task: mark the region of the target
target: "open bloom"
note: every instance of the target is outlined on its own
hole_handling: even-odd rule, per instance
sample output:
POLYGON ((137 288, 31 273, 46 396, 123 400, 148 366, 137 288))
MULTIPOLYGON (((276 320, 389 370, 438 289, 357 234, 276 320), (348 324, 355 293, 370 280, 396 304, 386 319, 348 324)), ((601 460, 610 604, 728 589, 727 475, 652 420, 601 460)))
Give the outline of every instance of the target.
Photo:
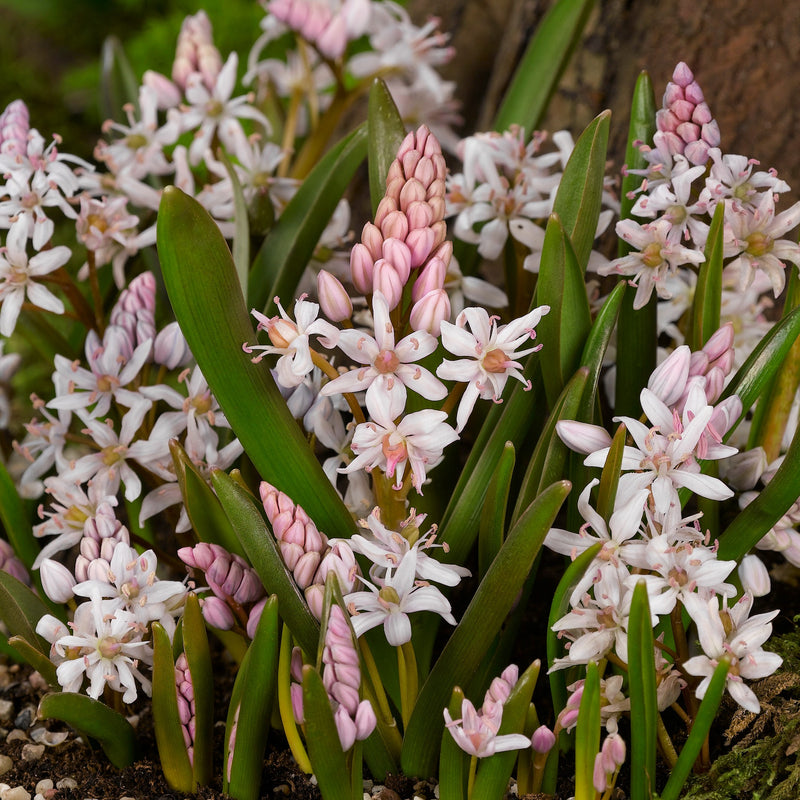
POLYGON ((525 342, 535 337, 534 328, 545 314, 550 310, 548 306, 539 306, 524 316, 506 325, 496 326, 497 317, 490 317, 487 311, 481 308, 466 308, 458 316, 455 324, 441 322, 441 336, 444 347, 455 355, 464 357, 456 361, 444 361, 437 370, 437 375, 442 379, 468 383, 457 412, 457 431, 461 431, 466 424, 478 397, 499 402, 509 376, 515 378, 530 388, 530 382, 525 379, 521 371, 522 364, 517 360, 540 349, 541 345, 522 350, 518 350, 525 342))
POLYGON ((460 748, 465 752, 476 757, 487 757, 499 752, 523 749, 531 745, 531 740, 521 734, 497 735, 502 716, 502 704, 495 704, 497 710, 493 713, 487 713, 485 705, 480 714, 469 700, 463 699, 461 711, 461 719, 453 720, 450 715, 448 709, 444 709, 445 725, 460 748))

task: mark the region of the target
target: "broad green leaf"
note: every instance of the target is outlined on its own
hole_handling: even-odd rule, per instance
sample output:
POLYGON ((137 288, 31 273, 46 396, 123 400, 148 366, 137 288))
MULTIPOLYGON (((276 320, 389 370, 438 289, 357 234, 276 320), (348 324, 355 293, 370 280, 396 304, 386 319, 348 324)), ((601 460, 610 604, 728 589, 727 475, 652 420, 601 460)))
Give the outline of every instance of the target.
POLYGON ((606 110, 597 116, 587 127, 578 139, 567 163, 554 200, 553 213, 558 216, 573 247, 581 273, 585 272, 595 237, 601 204, 611 112, 606 110))
POLYGON ((233 241, 232 256, 242 292, 245 292, 248 284, 250 264, 250 231, 248 210, 242 187, 235 170, 223 148, 218 148, 217 155, 227 171, 231 184, 234 206, 234 221, 235 227, 233 241))
POLYGON ((190 793, 196 790, 196 784, 183 735, 182 727, 179 715, 172 644, 168 635, 160 623, 154 622, 152 626, 153 647, 152 690, 152 704, 153 722, 160 761, 164 775, 171 788, 179 792, 190 793))
POLYGON ((678 800, 685 783, 688 779, 716 716, 726 687, 727 677, 731 664, 727 656, 723 656, 716 667, 696 715, 689 735, 675 765, 671 770, 667 783, 660 795, 660 800, 678 800))
MULTIPOLYGON (((439 800, 463 800, 466 795, 470 756, 459 747, 449 730, 445 729, 442 734, 438 773, 439 785, 439 800)), ((452 720, 457 720, 461 718, 464 693, 459 686, 453 688, 448 708, 452 720)))
POLYGON ((543 407, 544 396, 538 361, 530 359, 523 373, 526 380, 531 379, 532 389, 526 392, 522 385, 515 384, 504 396, 504 402, 493 406, 489 411, 478 436, 471 450, 443 516, 440 528, 440 538, 448 543, 450 550, 448 560, 452 563, 463 563, 470 551, 479 529, 479 522, 489 483, 508 441, 518 448, 533 425, 543 418, 544 412, 543 407))
POLYGON ((742 415, 724 436, 726 441, 765 389, 769 387, 775 375, 781 367, 800 331, 800 308, 796 308, 770 329, 726 386, 720 399, 721 401, 734 394, 738 395, 742 402, 742 415))
POLYGON ((592 0, 558 0, 550 9, 540 23, 523 56, 506 93, 494 123, 494 130, 503 131, 516 124, 524 128, 528 138, 541 122, 548 104, 580 38, 594 4, 592 0))
POLYGON ((245 553, 218 499, 204 477, 177 440, 172 440, 169 445, 185 508, 198 539, 202 542, 217 544, 229 551, 243 557, 245 553))
POLYGON ((0 570, 0 618, 5 624, 10 636, 18 636, 40 651, 44 656, 48 658, 49 646, 45 640, 36 633, 36 627, 40 619, 49 613, 48 609, 35 593, 24 584, 6 572, 0 570))
POLYGON ((800 427, 798 427, 783 462, 773 477, 760 492, 756 498, 741 511, 719 537, 719 547, 717 555, 720 560, 734 559, 738 562, 778 521, 797 500, 800 495, 800 427))
MULTIPOLYGON (((641 309, 634 311, 632 306, 636 288, 627 286, 619 318, 617 340, 623 345, 618 348, 617 361, 615 410, 619 414, 637 417, 641 414, 639 395, 656 365, 657 328, 655 296, 641 309)), ((656 106, 652 84, 647 73, 642 71, 637 81, 633 95, 625 163, 629 169, 643 169, 648 166, 636 143, 650 144, 656 129, 656 106)), ((634 198, 629 195, 640 187, 643 176, 631 174, 629 170, 623 178, 621 190, 621 219, 630 219, 634 198)), ((618 255, 623 258, 630 250, 628 244, 620 237, 618 255)))
POLYGON ((228 763, 233 719, 237 726, 229 779, 224 781, 223 790, 238 800, 257 800, 260 796, 260 782, 267 739, 269 734, 272 704, 276 689, 279 652, 279 631, 278 600, 273 594, 265 605, 244 665, 237 678, 236 685, 241 681, 241 685, 232 698, 226 728, 225 764, 228 763))
POLYGON ((536 292, 536 303, 549 306, 550 312, 543 316, 537 327, 537 334, 545 344, 539 355, 548 404, 553 407, 566 382, 576 369, 591 326, 591 318, 583 275, 570 241, 557 214, 552 214, 548 222, 543 245, 540 269, 536 292))
POLYGON ((354 530, 353 520, 322 468, 288 409, 265 365, 254 365, 242 349, 244 343, 256 341, 256 335, 250 323, 228 248, 216 224, 198 202, 174 187, 167 187, 162 196, 157 225, 158 250, 167 291, 174 311, 193 354, 236 435, 261 476, 288 493, 329 536, 349 537, 354 530))
POLYGON ((267 591, 277 596, 282 617, 305 652, 315 654, 319 637, 319 628, 305 601, 304 597, 284 563, 274 537, 253 497, 234 480, 221 470, 212 471, 212 483, 233 528, 237 533, 248 558, 267 591))
POLYGON ((479 574, 483 576, 502 545, 509 492, 515 461, 515 451, 513 445, 508 441, 490 481, 480 523, 478 551, 479 567, 479 574))
POLYGON ((213 699, 214 695, 212 662, 207 633, 197 594, 189 593, 186 600, 183 618, 183 645, 191 676, 195 700, 195 722, 193 772, 195 782, 200 785, 208 785, 213 779, 213 737, 214 715, 213 699))
POLYGON ((33 528, 30 517, 26 510, 24 502, 17 492, 15 485, 4 464, 0 461, 0 520, 5 531, 7 539, 15 553, 29 570, 39 553, 40 548, 33 534, 33 528))
POLYGON ((386 177, 406 134, 406 130, 401 116, 386 84, 382 79, 376 77, 370 89, 368 111, 368 128, 369 132, 368 151, 368 159, 370 194, 373 216, 385 193, 386 187, 386 177))
MULTIPOLYGON (((503 735, 514 733, 522 733, 533 693, 540 672, 540 662, 536 659, 520 677, 503 706, 502 722, 498 734, 503 735)), ((480 761, 473 789, 473 798, 490 798, 501 797, 507 788, 518 752, 513 750, 495 754, 480 761)))
POLYGON ((597 664, 591 661, 587 666, 587 671, 577 719, 575 755, 575 800, 595 800, 595 792, 593 784, 593 772, 595 757, 599 751, 600 739, 600 678, 597 664))
POLYGON ((85 695, 72 692, 59 692, 45 695, 39 703, 38 716, 43 719, 58 719, 70 725, 81 733, 98 741, 111 763, 119 769, 123 769, 133 764, 137 754, 135 731, 126 718, 103 703, 85 695))
POLYGON ((541 490, 562 477, 568 449, 556 434, 556 423, 562 420, 574 420, 576 416, 586 385, 588 370, 581 368, 573 376, 564 388, 555 404, 539 437, 519 490, 512 517, 512 525, 541 490))
POLYGON ((344 752, 342 751, 330 701, 319 673, 314 667, 307 665, 303 667, 303 697, 306 738, 310 758, 320 790, 325 800, 352 800, 351 783, 344 752))
POLYGON ((724 216, 725 203, 717 203, 704 250, 705 261, 701 264, 693 301, 691 334, 687 343, 692 351, 700 350, 710 337, 720 326, 720 316, 722 285, 724 216))
POLYGON ((628 631, 628 673, 631 710, 631 800, 651 800, 655 790, 656 736, 658 717, 653 632, 646 583, 640 579, 634 589, 628 631))
MULTIPOLYGON (((577 584, 602 547, 601 542, 590 547, 574 559, 567 567, 556 589, 551 605, 548 621, 546 644, 548 668, 552 669, 555 660, 563 654, 563 643, 552 629, 556 622, 564 616, 570 609, 570 595, 577 584)), ((564 672, 560 670, 549 674, 549 680, 554 709, 554 713, 558 715, 566 705, 567 696, 564 672)))
POLYGON ((15 658, 21 657, 29 664, 40 673, 54 690, 59 690, 60 686, 57 679, 56 667, 50 659, 39 650, 22 637, 18 636, 12 636, 7 640, 15 658))
POLYGON ((441 711, 449 701, 454 685, 466 685, 511 609, 558 511, 571 488, 569 482, 563 481, 551 486, 538 496, 509 532, 508 537, 475 593, 459 624, 453 632, 420 691, 416 707, 406 730, 402 756, 402 767, 406 773, 421 775, 433 774, 443 726, 441 711))
POLYGON ((275 296, 281 297, 285 307, 289 305, 302 274, 310 259, 324 230, 353 175, 367 154, 368 124, 362 124, 321 158, 273 226, 255 258, 251 269, 247 295, 249 304, 269 316, 276 313, 275 296))

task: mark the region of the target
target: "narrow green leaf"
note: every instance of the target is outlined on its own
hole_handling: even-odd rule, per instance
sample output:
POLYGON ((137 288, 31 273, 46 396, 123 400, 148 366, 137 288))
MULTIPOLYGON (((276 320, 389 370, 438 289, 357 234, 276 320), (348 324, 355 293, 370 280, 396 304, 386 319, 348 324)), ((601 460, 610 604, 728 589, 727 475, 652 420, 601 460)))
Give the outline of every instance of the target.
POLYGON ((548 104, 579 40, 593 6, 593 0, 560 0, 552 6, 539 25, 521 60, 495 119, 494 130, 504 131, 514 124, 522 125, 529 137, 541 122, 548 104))
POLYGON ((302 184, 270 231, 255 258, 250 273, 247 297, 249 304, 269 315, 276 313, 275 296, 281 297, 284 304, 288 304, 325 228, 354 173, 366 156, 369 125, 363 124, 324 155, 302 184))
POLYGON ((621 467, 627 433, 624 423, 620 423, 613 438, 611 447, 602 471, 598 490, 597 511, 608 526, 614 510, 617 490, 621 471, 621 467))
MULTIPOLYGON (((449 731, 445 728, 442 734, 438 776, 439 780, 439 800, 463 800, 466 796, 470 756, 460 748, 449 731)), ((456 720, 461 718, 464 693, 459 686, 453 688, 448 708, 451 719, 456 720)))
POLYGON ((547 345, 539 354, 548 402, 550 406, 554 405, 568 377, 572 375, 578 365, 591 325, 591 318, 583 275, 568 236, 557 214, 551 214, 546 228, 536 293, 536 303, 549 306, 550 310, 538 323, 538 334, 547 345))
POLYGON ((8 643, 13 650, 15 657, 19 658, 20 656, 43 676, 50 686, 57 691, 61 689, 57 679, 56 667, 48 657, 22 637, 18 636, 12 636, 8 639, 8 643))
POLYGON ((600 678, 597 664, 591 661, 587 666, 587 672, 580 704, 576 729, 575 766, 575 800, 594 800, 593 772, 595 757, 599 751, 600 737, 600 678))
POLYGON ((103 703, 85 695, 72 692, 59 692, 45 695, 39 703, 38 716, 42 719, 58 719, 68 724, 82 734, 98 741, 112 764, 121 770, 129 766, 134 762, 137 752, 135 731, 126 718, 103 703))
POLYGON ((250 231, 248 210, 242 187, 234 168, 223 148, 218 148, 217 155, 227 171, 231 184, 234 206, 234 232, 232 252, 232 256, 242 292, 246 291, 248 283, 250 266, 250 231))
POLYGON ((242 544, 248 558, 268 593, 277 595, 282 617, 305 652, 315 653, 319 638, 319 628, 305 601, 304 597, 284 563, 272 532, 264 518, 253 497, 234 480, 221 470, 212 471, 212 482, 225 511, 242 544))
POLYGON ((585 272, 595 237, 601 205, 611 113, 607 109, 597 116, 581 134, 565 167, 554 202, 553 211, 560 219, 573 247, 581 273, 585 272))
POLYGON ((171 788, 180 792, 188 793, 196 791, 196 784, 183 735, 182 727, 179 715, 172 644, 161 623, 155 622, 152 626, 153 647, 152 690, 152 708, 154 729, 159 756, 164 775, 171 788))
MULTIPOLYGON (((656 365, 657 325, 655 296, 641 309, 634 311, 632 307, 636 289, 627 285, 619 318, 617 340, 625 345, 618 349, 617 362, 615 409, 617 413, 635 417, 640 415, 639 395, 656 365)), ((636 143, 650 144, 656 129, 656 104, 651 80, 646 72, 642 72, 637 81, 633 96, 625 162, 629 170, 646 168, 647 164, 636 143)), ((629 219, 635 200, 632 194, 642 184, 642 176, 628 173, 623 178, 621 190, 621 219, 629 219)), ((619 238, 619 256, 625 256, 630 249, 627 243, 619 238)))
POLYGON ((351 790, 350 777, 346 764, 346 755, 342 751, 330 701, 319 673, 313 666, 307 665, 303 667, 303 697, 306 737, 309 755, 320 790, 325 800, 351 800, 351 790))
POLYGON ((571 487, 568 482, 562 480, 540 494, 510 531, 504 544, 479 586, 461 621, 451 635, 422 688, 405 734, 402 757, 402 768, 409 774, 426 775, 433 774, 444 721, 432 711, 443 709, 450 699, 453 685, 466 685, 499 630, 528 574, 557 513, 571 487))
MULTIPOLYGON (((540 662, 536 659, 520 677, 503 706, 502 722, 498 734, 503 735, 514 733, 523 733, 526 718, 540 670, 540 662)), ((491 798, 502 797, 507 788, 513 768, 518 756, 518 751, 501 752, 480 760, 473 789, 473 798, 491 798)))
POLYGON ((490 481, 480 523, 478 552, 479 566, 479 574, 483 576, 502 545, 509 492, 515 461, 515 451, 512 443, 507 442, 500 459, 490 481))
POLYGON ((166 287, 172 306, 193 354, 236 435, 261 476, 288 493, 329 536, 349 537, 354 530, 353 520, 322 468, 288 409, 265 365, 255 366, 242 350, 243 343, 256 341, 256 335, 249 320, 228 248, 216 224, 197 201, 172 186, 163 191, 157 226, 158 250, 166 287))
MULTIPOLYGON (((239 800, 257 800, 260 796, 260 784, 265 748, 270 728, 271 710, 276 688, 279 652, 279 632, 278 599, 274 595, 269 598, 264 608, 253 640, 248 651, 247 663, 237 677, 237 683, 242 682, 237 698, 238 710, 233 713, 237 728, 229 780, 224 782, 224 791, 239 800)), ((226 732, 225 765, 228 761, 231 736, 231 714, 229 710, 226 732)))
POLYGON ((245 553, 219 501, 203 475, 189 457, 182 445, 176 440, 172 440, 169 444, 175 470, 186 510, 199 541, 220 545, 230 552, 244 557, 245 553))
POLYGON ((518 492, 512 518, 512 525, 541 490, 562 478, 568 450, 556 433, 556 423, 562 420, 574 420, 586 385, 588 370, 581 368, 573 376, 564 388, 548 417, 546 424, 540 435, 518 492))
POLYGON ((539 373, 539 362, 529 361, 523 373, 526 380, 531 379, 532 389, 526 392, 520 384, 512 386, 507 396, 504 392, 504 402, 493 406, 489 411, 479 434, 471 450, 443 516, 440 528, 440 536, 451 547, 448 560, 453 563, 463 563, 467 557, 477 534, 483 505, 490 480, 507 441, 519 448, 525 436, 538 421, 544 418, 543 402, 544 394, 539 373))
POLYGON ((36 627, 40 619, 49 613, 48 609, 35 593, 24 584, 6 572, 0 570, 0 618, 5 624, 10 635, 18 636, 40 651, 47 658, 49 653, 49 645, 43 638, 36 633, 36 627))
POLYGON ((660 796, 660 800, 678 800, 685 783, 689 776, 714 721, 725 690, 728 672, 731 665, 729 659, 723 656, 715 670, 699 708, 689 735, 675 765, 670 772, 669 778, 660 796))
POLYGON ((189 593, 186 600, 183 618, 183 645, 192 680, 195 702, 195 721, 193 773, 196 784, 207 785, 213 780, 213 754, 214 698, 213 675, 210 648, 205 624, 196 593, 189 593))
POLYGON ((140 112, 139 107, 139 87, 140 83, 128 59, 120 40, 115 36, 107 36, 103 42, 101 54, 101 107, 104 118, 113 119, 119 122, 125 122, 124 107, 127 103, 132 104, 138 117, 140 112))
POLYGON ((370 194, 373 216, 385 194, 387 173, 407 133, 401 116, 386 84, 382 79, 376 77, 370 89, 368 111, 368 127, 369 133, 368 158, 370 194))
POLYGON ((635 587, 630 611, 628 649, 628 674, 631 711, 631 800, 650 800, 655 792, 656 738, 658 718, 653 633, 646 583, 640 579, 635 587))
POLYGON ((714 213, 704 251, 705 261, 701 264, 693 301, 691 334, 687 343, 692 351, 700 350, 710 337, 720 326, 720 316, 722 287, 724 215, 725 203, 718 203, 714 213))
POLYGON ((33 528, 30 517, 26 510, 24 502, 17 492, 15 485, 4 464, 0 461, 0 519, 8 541, 15 553, 28 569, 30 570, 41 549, 33 535, 33 528))
MULTIPOLYGON (((601 542, 590 547, 574 559, 567 567, 557 587, 551 604, 548 622, 546 643, 548 668, 552 669, 556 659, 563 655, 563 645, 553 628, 556 622, 564 616, 570 609, 570 595, 577 584, 602 547, 601 542)), ((567 695, 563 670, 559 670, 549 674, 549 680, 554 709, 554 713, 558 715, 566 705, 567 695)))

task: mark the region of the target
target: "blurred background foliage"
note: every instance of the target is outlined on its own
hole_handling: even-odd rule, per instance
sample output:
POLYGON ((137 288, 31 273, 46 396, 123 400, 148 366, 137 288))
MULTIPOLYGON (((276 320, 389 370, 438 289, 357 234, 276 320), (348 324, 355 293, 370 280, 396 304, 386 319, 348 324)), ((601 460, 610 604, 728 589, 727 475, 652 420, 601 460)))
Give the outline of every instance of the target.
MULTIPOLYGON (((245 55, 260 33, 259 23, 265 14, 257 0, 0 0, 0 110, 17 97, 24 99, 30 111, 31 122, 46 138, 52 133, 61 134, 68 152, 90 159, 104 118, 100 108, 101 53, 105 39, 113 35, 120 40, 138 78, 149 68, 170 75, 177 37, 183 18, 204 8, 212 22, 216 44, 224 58, 234 49, 245 55)), ((240 77, 247 66, 240 63, 240 77)))

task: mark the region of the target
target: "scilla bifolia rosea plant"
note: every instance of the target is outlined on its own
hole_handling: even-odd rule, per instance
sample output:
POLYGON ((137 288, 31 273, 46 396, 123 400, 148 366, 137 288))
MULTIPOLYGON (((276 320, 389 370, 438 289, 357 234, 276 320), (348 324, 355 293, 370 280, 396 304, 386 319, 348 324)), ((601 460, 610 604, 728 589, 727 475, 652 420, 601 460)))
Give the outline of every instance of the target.
POLYGON ((768 574, 752 548, 774 549, 800 565, 800 439, 796 434, 800 247, 784 236, 800 221, 800 205, 775 209, 788 184, 747 157, 731 154, 689 66, 678 64, 658 110, 646 75, 636 85, 622 187, 605 175, 609 113, 599 115, 575 142, 566 130, 549 136, 535 130, 592 3, 557 1, 528 47, 491 130, 457 140, 452 88, 435 69, 453 54, 433 20, 420 29, 391 1, 270 0, 238 93, 236 52, 223 59, 202 12, 184 21, 171 77, 150 72, 105 127, 93 167, 38 133, 23 101, 10 102, 0 117, 0 268, 3 464, 0 474, 2 647, 9 657, 29 661, 51 686, 39 714, 64 720, 100 743, 115 765, 131 764, 138 744, 127 715, 150 696, 159 754, 169 784, 182 793, 217 780, 238 800, 258 797, 265 742, 279 725, 300 768, 315 775, 325 800, 361 798, 363 763, 378 782, 390 771, 438 779, 441 800, 501 798, 515 775, 518 794, 557 791, 560 756, 573 749, 575 798, 609 798, 625 764, 629 797, 677 799, 690 770, 709 767, 709 732, 724 692, 750 713, 761 705, 750 683, 775 671, 782 660, 764 648, 776 610, 751 614, 755 597, 769 594, 768 574), (221 754, 212 751, 214 653, 216 663, 238 663, 221 754), (371 217, 352 226, 345 191, 367 159, 371 217), (559 586, 536 591, 538 557, 543 546, 565 555, 559 586), (593 245, 615 216, 620 254, 609 262, 593 245), (368 94, 365 122, 340 138, 343 113, 368 94), (505 293, 478 277, 483 259, 505 264, 505 293), (547 635, 536 641, 529 611, 551 601, 547 635), (784 310, 769 323, 762 313, 785 288, 784 310), (541 670, 551 687, 531 701, 541 670))

